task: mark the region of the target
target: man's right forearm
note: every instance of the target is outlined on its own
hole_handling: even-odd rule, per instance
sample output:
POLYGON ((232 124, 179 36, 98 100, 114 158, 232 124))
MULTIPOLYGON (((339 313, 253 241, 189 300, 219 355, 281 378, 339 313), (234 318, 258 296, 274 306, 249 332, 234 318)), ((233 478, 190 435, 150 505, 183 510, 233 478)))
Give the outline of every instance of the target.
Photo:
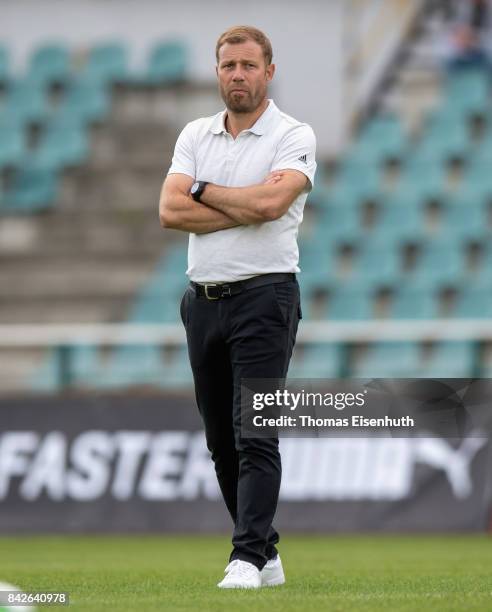
POLYGON ((173 206, 169 206, 160 214, 161 224, 164 227, 199 234, 209 233, 238 226, 238 222, 234 220, 224 213, 216 210, 196 201, 191 198, 183 195, 173 199, 173 206))

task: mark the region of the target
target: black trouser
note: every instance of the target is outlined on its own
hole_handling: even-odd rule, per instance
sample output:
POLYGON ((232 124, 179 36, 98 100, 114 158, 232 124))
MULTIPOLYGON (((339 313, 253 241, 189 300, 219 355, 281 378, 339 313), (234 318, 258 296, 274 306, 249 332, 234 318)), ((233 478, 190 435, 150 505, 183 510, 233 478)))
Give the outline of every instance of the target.
POLYGON ((217 300, 198 297, 191 286, 186 290, 181 303, 181 316, 186 329, 189 356, 194 378, 197 404, 204 423, 207 445, 211 453, 221 491, 235 526, 232 539, 233 547, 229 560, 239 559, 253 563, 261 570, 267 560, 276 556, 279 536, 272 524, 277 505, 281 476, 281 462, 277 438, 242 438, 240 428, 240 387, 242 378, 285 378, 294 345, 299 320, 301 316, 299 286, 295 280, 248 289, 239 294, 217 300))

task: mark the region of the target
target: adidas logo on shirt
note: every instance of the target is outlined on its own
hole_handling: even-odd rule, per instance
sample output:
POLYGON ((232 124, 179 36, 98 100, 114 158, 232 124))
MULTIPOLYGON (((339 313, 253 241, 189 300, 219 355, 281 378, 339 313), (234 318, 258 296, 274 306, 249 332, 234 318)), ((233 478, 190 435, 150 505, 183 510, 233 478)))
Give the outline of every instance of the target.
POLYGON ((307 154, 305 154, 301 155, 298 159, 300 161, 301 161, 307 165, 307 154))

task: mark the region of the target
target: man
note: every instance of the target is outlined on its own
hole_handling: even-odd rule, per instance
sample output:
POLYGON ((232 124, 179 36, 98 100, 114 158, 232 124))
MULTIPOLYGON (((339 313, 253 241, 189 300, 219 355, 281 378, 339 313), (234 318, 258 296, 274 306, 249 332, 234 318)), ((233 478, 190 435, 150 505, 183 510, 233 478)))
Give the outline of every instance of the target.
POLYGON ((285 378, 301 315, 299 289, 295 276, 299 271, 296 237, 308 191, 312 186, 315 170, 315 138, 311 128, 282 113, 267 95, 267 88, 275 73, 270 42, 262 32, 253 27, 239 26, 230 28, 219 37, 216 47, 218 85, 227 109, 211 117, 199 119, 188 123, 178 138, 171 167, 162 189, 160 201, 160 222, 163 227, 189 232, 188 275, 191 281, 181 303, 181 317, 185 327, 198 407, 204 422, 206 438, 224 500, 234 522, 233 545, 225 578, 217 585, 222 588, 253 588, 284 583, 285 578, 276 546, 280 537, 271 524, 276 510, 281 477, 281 464, 277 438, 249 439, 241 437, 240 388, 242 378, 285 378))

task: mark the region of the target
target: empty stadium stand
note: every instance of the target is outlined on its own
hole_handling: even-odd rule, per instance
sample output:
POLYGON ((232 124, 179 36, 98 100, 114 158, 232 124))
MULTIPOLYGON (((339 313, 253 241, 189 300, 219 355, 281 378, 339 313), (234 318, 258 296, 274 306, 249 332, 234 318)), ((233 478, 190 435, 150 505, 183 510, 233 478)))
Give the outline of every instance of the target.
MULTIPOLYGON (((162 108, 177 107, 185 99, 190 106, 194 84, 184 84, 187 51, 179 41, 169 41, 152 48, 144 74, 135 74, 129 69, 129 48, 116 40, 89 50, 85 62, 76 72, 70 52, 54 42, 34 52, 27 74, 14 78, 9 70, 8 50, 0 49, 0 83, 4 83, 3 104, 0 106, 0 171, 3 174, 0 209, 4 232, 0 236, 2 264, 0 282, 9 291, 3 292, 0 313, 3 322, 126 321, 135 323, 179 323, 179 300, 186 285, 186 236, 166 231, 165 239, 157 220, 157 194, 171 155, 179 124, 165 121, 162 108), (15 246, 1 239, 12 228, 21 241, 15 246)), ((312 221, 302 226, 299 276, 305 321, 438 320, 441 318, 482 319, 492 316, 492 77, 488 70, 471 69, 434 75, 439 84, 434 104, 409 120, 402 108, 388 108, 383 103, 362 122, 351 143, 330 171, 322 163, 309 199, 307 215, 312 221)), ((492 351, 471 341, 424 342, 312 343, 296 346, 290 374, 293 377, 468 377, 492 372, 492 351)), ((189 388, 192 383, 186 348, 69 346, 72 384, 81 388, 118 388, 130 385, 189 388)), ((32 353, 22 367, 6 355, 1 362, 34 390, 56 390, 59 379, 59 354, 32 353)), ((218 104, 214 88, 199 90, 211 108, 218 104)))

